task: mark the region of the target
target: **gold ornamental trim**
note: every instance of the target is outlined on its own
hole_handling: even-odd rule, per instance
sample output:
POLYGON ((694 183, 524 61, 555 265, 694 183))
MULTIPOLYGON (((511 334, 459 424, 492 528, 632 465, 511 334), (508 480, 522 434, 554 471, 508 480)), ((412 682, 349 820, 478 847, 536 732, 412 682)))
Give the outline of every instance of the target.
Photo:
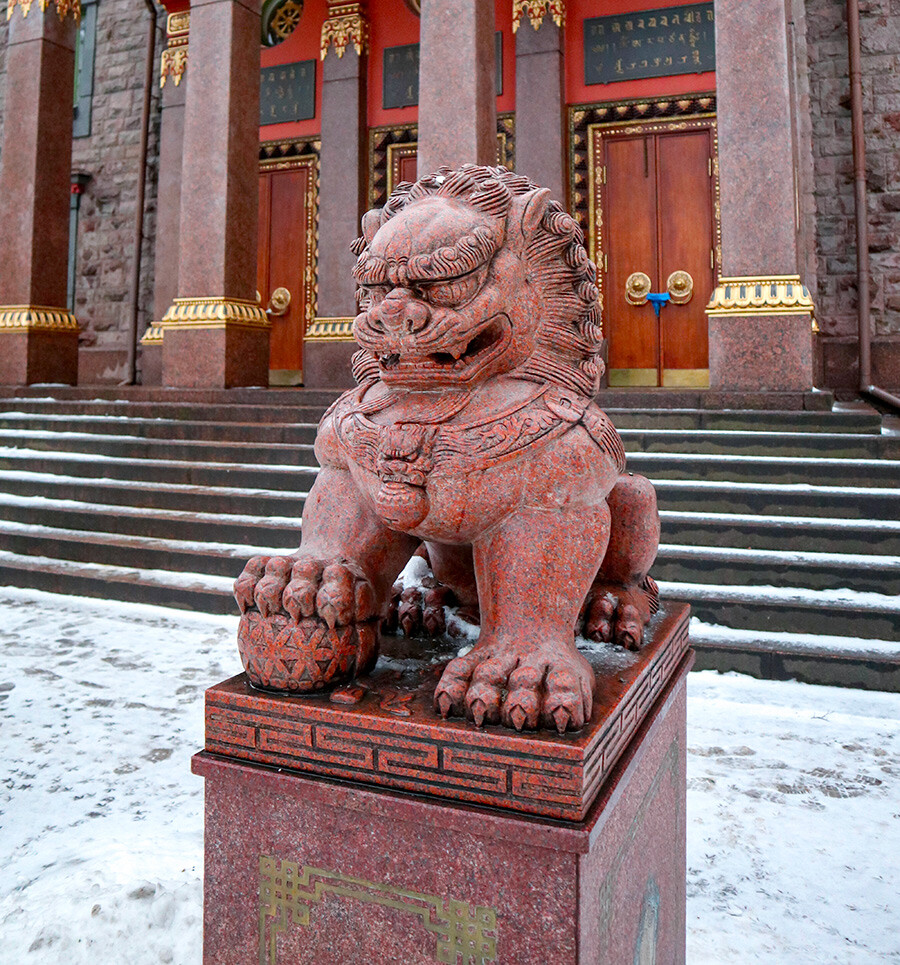
POLYGON ((316 317, 307 330, 305 338, 306 342, 343 341, 354 341, 352 330, 354 318, 350 317, 316 317))
POLYGON ((228 327, 259 328, 268 329, 270 324, 265 312, 256 301, 216 297, 202 297, 198 298, 176 298, 159 324, 163 330, 170 328, 205 328, 220 329, 228 327))
MULTIPOLYGON (((38 0, 39 6, 42 13, 46 12, 51 2, 55 3, 56 10, 61 23, 70 13, 74 18, 76 23, 80 21, 81 15, 81 5, 80 0, 38 0)), ((21 9, 23 18, 27 17, 35 0, 8 0, 6 19, 10 20, 16 6, 21 9)))
POLYGON ((149 326, 140 340, 140 344, 146 346, 161 345, 163 340, 163 331, 162 322, 152 322, 149 326))
POLYGON ((441 963, 467 962, 471 965, 487 965, 497 960, 498 918, 495 908, 473 905, 467 902, 395 887, 287 860, 261 854, 259 861, 259 965, 276 965, 278 936, 292 926, 309 927, 314 908, 329 894, 361 903, 385 907, 411 915, 434 940, 434 962, 441 963))
POLYGON ((172 77, 175 87, 179 86, 187 66, 190 14, 189 10, 167 16, 167 48, 161 53, 160 70, 160 88, 164 87, 168 77, 172 77))
POLYGON ((368 23, 361 3, 335 3, 329 9, 329 15, 323 23, 321 34, 321 59, 325 60, 329 47, 333 45, 338 58, 342 58, 347 47, 352 43, 359 57, 368 49, 368 23))
POLYGON ((801 282, 799 275, 749 277, 721 277, 706 309, 707 316, 749 316, 795 314, 814 314, 814 307, 809 291, 801 282))
POLYGON ((517 32, 524 16, 528 17, 535 32, 539 29, 545 18, 549 13, 557 27, 562 28, 565 18, 565 0, 513 0, 512 27, 513 33, 517 32))
POLYGON ((79 326, 74 315, 63 309, 27 305, 0 307, 0 333, 20 333, 26 331, 61 332, 79 332, 79 326))

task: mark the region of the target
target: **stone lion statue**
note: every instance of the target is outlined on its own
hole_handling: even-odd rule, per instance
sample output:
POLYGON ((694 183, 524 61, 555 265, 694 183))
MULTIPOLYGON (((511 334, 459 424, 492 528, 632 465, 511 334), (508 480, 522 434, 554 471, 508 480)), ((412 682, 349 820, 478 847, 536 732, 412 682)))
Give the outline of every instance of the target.
POLYGON ((529 179, 500 168, 467 165, 399 185, 384 208, 366 213, 355 249, 360 309, 353 332, 362 349, 353 360, 358 386, 339 397, 320 422, 315 449, 321 468, 304 507, 301 547, 293 556, 251 559, 234 586, 242 617, 239 637, 245 668, 254 685, 298 692, 320 689, 371 669, 377 654, 377 628, 387 613, 396 576, 424 545, 436 581, 461 604, 480 613, 481 634, 472 651, 449 662, 433 695, 436 712, 517 728, 580 729, 591 714, 595 674, 574 643, 577 631, 636 650, 658 601, 649 570, 658 548, 659 523, 654 490, 645 478, 625 473, 624 447, 610 420, 592 401, 602 375, 600 311, 594 270, 575 220, 529 179))

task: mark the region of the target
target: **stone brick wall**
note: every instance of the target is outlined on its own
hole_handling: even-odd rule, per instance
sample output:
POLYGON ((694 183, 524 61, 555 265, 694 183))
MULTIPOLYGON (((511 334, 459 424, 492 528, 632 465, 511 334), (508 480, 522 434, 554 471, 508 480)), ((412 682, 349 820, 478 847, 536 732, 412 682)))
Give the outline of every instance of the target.
MULTIPOLYGON (((134 254, 134 223, 139 170, 144 71, 149 16, 144 4, 130 0, 101 0, 98 9, 91 134, 73 141, 73 169, 92 175, 80 204, 74 313, 83 327, 79 382, 124 379, 130 316, 130 285, 134 254)), ((142 334, 151 316, 153 287, 153 240, 155 232, 157 164, 159 129, 159 53, 164 42, 164 15, 157 16, 156 58, 145 196, 144 242, 142 246, 138 336, 142 334)))
MULTIPOLYGON (((125 378, 130 312, 130 279, 134 255, 134 224, 139 167, 144 73, 149 14, 140 0, 102 0, 98 3, 91 132, 87 137, 74 138, 72 168, 91 176, 81 200, 77 249, 75 313, 82 327, 79 382, 119 381, 125 378)), ((153 242, 155 231, 157 164, 159 134, 159 56, 164 44, 165 17, 161 7, 157 19, 157 37, 145 201, 144 239, 141 256, 140 310, 137 335, 142 334, 151 316, 153 286, 153 242)), ((0 128, 2 132, 7 24, 5 16, 0 15, 0 128)))
MULTIPOLYGON (((836 388, 856 385, 857 295, 854 192, 845 0, 806 0, 806 32, 814 172, 816 276, 814 293, 825 356, 825 382, 836 388)), ((873 334, 877 342, 873 350, 876 380, 888 387, 900 387, 900 0, 860 0, 863 86, 868 182, 873 334)))

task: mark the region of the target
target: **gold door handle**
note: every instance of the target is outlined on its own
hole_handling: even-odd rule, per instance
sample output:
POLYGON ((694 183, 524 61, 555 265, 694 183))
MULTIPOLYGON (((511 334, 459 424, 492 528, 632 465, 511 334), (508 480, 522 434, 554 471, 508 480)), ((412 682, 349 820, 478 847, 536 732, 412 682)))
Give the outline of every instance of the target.
POLYGON ((677 270, 668 277, 666 289, 670 297, 670 301, 674 304, 685 304, 691 300, 693 292, 693 281, 692 277, 688 272, 681 270, 677 270))
POLYGON ((284 315, 288 312, 292 298, 290 291, 286 288, 282 287, 278 287, 272 292, 266 312, 271 316, 279 317, 284 315))
POLYGON ((642 305, 646 303, 648 294, 650 293, 651 281, 648 275, 642 272, 634 272, 627 277, 625 285, 625 297, 627 302, 632 305, 642 305))

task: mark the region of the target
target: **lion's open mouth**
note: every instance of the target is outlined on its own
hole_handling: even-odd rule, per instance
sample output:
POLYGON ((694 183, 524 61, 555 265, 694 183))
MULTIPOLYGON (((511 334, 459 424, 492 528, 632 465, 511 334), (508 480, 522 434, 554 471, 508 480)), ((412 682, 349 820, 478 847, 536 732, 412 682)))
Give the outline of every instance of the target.
POLYGON ((438 371, 450 373, 479 367, 504 350, 510 334, 509 322, 505 314, 500 314, 493 317, 466 342, 461 342, 452 350, 435 352, 419 356, 402 356, 397 353, 386 354, 378 358, 382 371, 391 372, 400 369, 412 369, 438 371))

